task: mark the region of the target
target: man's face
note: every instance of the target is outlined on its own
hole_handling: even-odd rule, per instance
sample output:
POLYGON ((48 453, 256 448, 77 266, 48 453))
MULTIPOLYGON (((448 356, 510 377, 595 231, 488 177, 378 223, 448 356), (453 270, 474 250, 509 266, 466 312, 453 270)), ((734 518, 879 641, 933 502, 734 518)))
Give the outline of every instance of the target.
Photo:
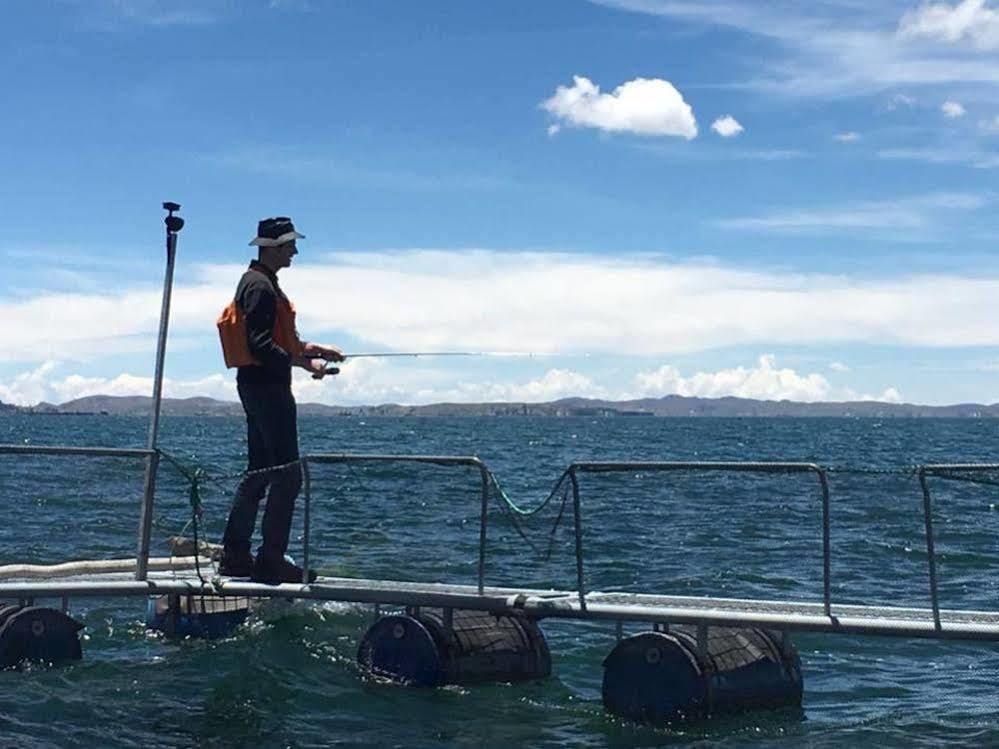
POLYGON ((297 248, 295 240, 274 247, 278 260, 278 268, 290 267, 292 258, 297 254, 297 248))

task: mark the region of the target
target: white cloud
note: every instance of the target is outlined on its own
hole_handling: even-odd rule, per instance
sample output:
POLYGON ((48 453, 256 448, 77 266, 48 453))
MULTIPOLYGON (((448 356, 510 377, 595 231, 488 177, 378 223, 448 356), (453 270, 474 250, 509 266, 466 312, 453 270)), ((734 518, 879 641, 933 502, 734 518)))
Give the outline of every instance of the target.
POLYGON ((354 188, 362 187, 379 190, 412 191, 423 195, 444 190, 485 190, 508 189, 520 186, 517 182, 499 174, 484 174, 480 171, 419 171, 402 167, 378 168, 362 163, 349 153, 312 147, 255 145, 251 147, 239 147, 204 158, 209 163, 268 179, 292 179, 321 186, 325 189, 334 186, 354 188))
POLYGON ((462 382, 456 386, 432 395, 426 392, 421 400, 428 402, 439 399, 463 402, 503 402, 507 401, 520 402, 543 402, 568 397, 584 397, 599 398, 616 397, 611 391, 599 386, 589 377, 580 373, 564 369, 550 369, 538 378, 521 383, 515 382, 509 383, 488 381, 479 383, 462 382))
POLYGON ((879 394, 866 393, 860 394, 848 387, 842 391, 842 400, 849 401, 873 401, 887 403, 902 403, 902 398, 898 389, 894 387, 887 387, 879 394))
POLYGON ((216 22, 225 9, 225 3, 218 0, 199 0, 195 2, 188 0, 98 0, 94 2, 84 2, 79 4, 91 15, 91 21, 104 29, 112 29, 123 23, 160 27, 188 25, 204 25, 216 22))
MULTIPOLYGON (((537 378, 520 381, 500 381, 456 382, 448 370, 416 369, 410 366, 392 366, 382 359, 358 359, 342 365, 340 374, 317 382, 306 372, 295 369, 292 387, 299 402, 317 402, 349 405, 393 403, 418 404, 437 402, 477 402, 492 401, 543 402, 571 396, 582 397, 613 397, 612 393, 583 374, 566 369, 552 368, 537 378)), ((129 396, 149 396, 152 392, 152 377, 122 373, 113 377, 94 377, 63 373, 68 365, 48 360, 34 369, 17 374, 7 382, 0 380, 0 402, 18 405, 33 405, 40 402, 61 403, 92 395, 129 396)), ((204 396, 230 401, 238 401, 233 374, 216 373, 206 377, 183 380, 167 377, 164 382, 164 397, 177 398, 204 396)))
POLYGON ((861 137, 857 132, 850 131, 837 134, 833 136, 834 140, 844 143, 851 143, 859 141, 861 137))
MULTIPOLYGON (((994 314, 999 278, 980 272, 973 275, 935 273, 868 280, 850 276, 749 270, 714 264, 672 262, 650 255, 605 256, 522 252, 413 250, 390 253, 342 253, 282 272, 283 285, 300 310, 300 329, 313 340, 351 340, 390 350, 462 350, 606 353, 657 356, 737 346, 817 345, 851 343, 940 347, 999 346, 999 318, 994 314), (330 288, 337 288, 338 304, 329 305, 330 288)), ((124 290, 97 295, 36 294, 29 299, 0 299, 0 363, 65 361, 64 369, 86 361, 90 370, 113 352, 140 352, 138 361, 151 362, 156 336, 160 290, 124 290)), ((194 282, 176 283, 167 373, 183 342, 186 371, 222 372, 214 320, 230 296, 243 267, 232 265, 192 268, 194 282)), ((397 373, 359 360, 347 366, 336 387, 347 388, 353 375, 379 384, 387 401, 405 392, 391 390, 397 373)), ((73 380, 60 393, 66 397, 86 391, 90 383, 73 380)), ((22 393, 31 382, 4 383, 22 393)), ((125 392, 130 382, 121 379, 114 387, 125 392)), ((152 367, 131 369, 147 377, 152 367)), ((107 382, 92 385, 104 391, 107 382)))
POLYGON ((946 118, 955 119, 965 116, 966 112, 965 107, 958 102, 950 100, 947 100, 941 106, 941 110, 946 118))
POLYGON ((840 400, 849 401, 876 401, 880 403, 902 403, 902 396, 896 387, 887 387, 878 394, 872 393, 859 393, 852 388, 844 388, 840 393, 840 400))
POLYGON ((830 384, 822 375, 814 373, 801 375, 789 368, 777 368, 774 355, 761 355, 755 368, 739 367, 712 372, 699 372, 690 377, 683 377, 674 366, 665 365, 654 371, 639 373, 635 379, 635 386, 640 395, 655 397, 670 394, 692 397, 720 397, 727 396, 771 400, 789 400, 811 402, 827 399, 830 393, 830 384))
POLYGON ((549 136, 553 136, 557 134, 561 129, 560 125, 556 124, 550 124, 547 129, 547 133, 549 136))
MULTIPOLYGON (((78 374, 62 374, 66 368, 65 363, 49 360, 34 369, 16 375, 6 384, 0 380, 0 401, 17 405, 33 405, 41 402, 62 403, 79 398, 96 395, 127 396, 151 396, 153 383, 151 377, 122 373, 112 378, 83 376, 78 374)), ((215 374, 190 380, 179 380, 165 378, 163 388, 164 397, 185 398, 199 396, 213 397, 222 400, 237 400, 234 378, 227 378, 220 374, 215 374)))
POLYGON ((878 152, 878 158, 889 159, 920 161, 933 164, 964 164, 974 168, 983 169, 992 169, 999 168, 999 154, 992 153, 972 148, 911 148, 909 149, 885 149, 878 152))
POLYGON ((610 132, 626 132, 648 136, 680 136, 692 140, 697 134, 697 124, 692 110, 675 87, 667 80, 638 78, 621 84, 610 94, 600 92, 600 88, 586 77, 574 76, 573 86, 558 86, 554 95, 540 104, 543 108, 569 125, 595 128, 610 132))
MULTIPOLYGON (((879 396, 857 396, 851 389, 833 391, 823 375, 778 367, 774 355, 761 355, 755 366, 700 371, 686 377, 671 364, 629 375, 617 372, 613 383, 602 383, 587 374, 563 368, 552 368, 535 377, 513 375, 504 380, 493 377, 473 381, 444 369, 417 370, 373 360, 357 360, 343 366, 341 375, 319 382, 297 369, 292 385, 299 403, 354 405, 495 402, 544 402, 573 397, 620 400, 676 394, 691 397, 734 397, 811 402, 822 400, 874 400, 900 402, 896 388, 888 388, 879 396)), ((91 395, 150 396, 152 379, 123 373, 111 378, 64 375, 65 365, 48 361, 37 368, 15 375, 7 385, 0 380, 0 402, 31 406, 40 402, 62 403, 91 395)), ((215 374, 208 377, 187 380, 167 379, 164 384, 164 396, 177 399, 202 395, 236 403, 234 376, 215 374)))
POLYGON ((881 395, 876 398, 877 401, 892 403, 902 403, 902 398, 898 390, 893 387, 889 387, 882 392, 881 395))
POLYGON ((808 157, 809 153, 796 149, 760 149, 756 150, 747 150, 735 151, 725 156, 749 160, 772 161, 781 161, 808 157))
POLYGON ((712 124, 710 128, 721 136, 727 138, 735 136, 743 132, 744 128, 736 119, 729 115, 726 115, 717 119, 712 124))
POLYGON ((995 115, 992 119, 980 122, 980 126, 983 131, 990 134, 999 134, 999 115, 995 115))
POLYGON ((894 111, 901 108, 911 109, 915 107, 917 102, 914 97, 904 94, 895 94, 885 106, 886 111, 894 111))
POLYGON ((906 13, 901 19, 898 30, 900 35, 907 38, 924 37, 952 44, 965 43, 982 50, 999 50, 999 11, 989 7, 986 0, 963 0, 956 4, 927 2, 917 8, 906 13))
POLYGON ((612 391, 596 383, 587 375, 565 368, 553 368, 534 378, 515 377, 501 381, 491 377, 474 380, 445 368, 427 368, 375 359, 357 359, 341 365, 341 375, 316 382, 305 372, 296 371, 293 386, 296 397, 300 402, 321 402, 351 405, 392 403, 417 404, 444 402, 542 402, 567 397, 615 397, 612 391))
MULTIPOLYGON (((648 355, 713 348, 725 345, 782 341, 907 341, 917 345, 961 345, 972 341, 999 340, 999 321, 989 314, 989 295, 999 287, 999 279, 930 276, 868 282, 820 275, 769 274, 690 264, 669 264, 650 257, 609 258, 527 253, 453 253, 426 251, 385 256, 351 256, 346 265, 303 268, 284 284, 301 308, 303 330, 345 330, 358 339, 402 350, 443 348, 510 351, 619 351, 648 355), (342 288, 341 304, 333 311, 325 302, 329 287, 342 288)), ((236 268, 219 271, 220 277, 232 281, 236 268)))
POLYGON ((849 367, 841 362, 837 361, 829 363, 829 369, 839 373, 846 373, 850 371, 849 367))
POLYGON ((879 230, 881 235, 867 235, 873 238, 897 238, 900 234, 925 240, 933 239, 931 230, 953 219, 955 212, 977 210, 988 204, 988 200, 978 195, 967 193, 946 193, 942 192, 907 197, 888 201, 870 201, 816 209, 789 211, 762 216, 721 220, 718 225, 728 229, 786 233, 804 233, 815 234, 852 232, 860 230, 879 230))
MULTIPOLYGON (((590 0, 598 4, 634 12, 658 16, 702 27, 727 27, 773 42, 767 58, 742 85, 777 96, 857 96, 879 94, 898 86, 912 87, 959 83, 966 87, 978 84, 992 86, 999 82, 999 65, 964 48, 929 45, 925 34, 899 33, 899 20, 912 5, 912 0, 886 0, 877 3, 842 0, 818 3, 782 2, 763 3, 756 0, 590 0)), ((920 7, 951 7, 944 4, 920 7)))

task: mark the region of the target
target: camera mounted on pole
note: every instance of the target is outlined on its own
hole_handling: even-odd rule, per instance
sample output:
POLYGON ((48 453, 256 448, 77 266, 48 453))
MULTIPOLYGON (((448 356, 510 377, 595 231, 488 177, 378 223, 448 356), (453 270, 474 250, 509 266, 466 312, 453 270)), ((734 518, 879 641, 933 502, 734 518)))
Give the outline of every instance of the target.
POLYGON ((169 233, 177 233, 184 227, 184 221, 181 217, 173 215, 175 211, 179 211, 181 206, 176 203, 167 201, 162 204, 164 210, 169 211, 168 215, 165 219, 166 228, 169 233))

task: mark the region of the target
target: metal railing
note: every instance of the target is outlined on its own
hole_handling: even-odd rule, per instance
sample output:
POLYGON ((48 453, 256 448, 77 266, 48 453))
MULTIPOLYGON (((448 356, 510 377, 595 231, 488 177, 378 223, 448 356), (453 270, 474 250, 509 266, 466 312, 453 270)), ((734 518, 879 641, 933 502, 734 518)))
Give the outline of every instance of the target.
MULTIPOLYGON (((832 619, 831 572, 831 507, 828 474, 831 470, 816 463, 798 462, 625 461, 576 461, 567 467, 573 498, 575 557, 577 591, 580 607, 586 610, 585 554, 582 504, 579 474, 620 473, 635 471, 671 472, 714 471, 738 473, 785 474, 812 473, 818 480, 822 510, 823 612, 832 619)), ((481 476, 479 545, 477 587, 480 594, 484 592, 487 555, 487 534, 491 473, 484 461, 475 456, 442 456, 355 454, 337 454, 306 454, 302 459, 305 498, 304 519, 303 570, 309 569, 312 485, 309 464, 345 464, 371 462, 387 463, 391 462, 474 467, 481 476)), ((957 472, 999 472, 999 464, 926 464, 915 468, 922 490, 930 601, 936 627, 940 629, 940 613, 931 499, 927 476, 946 477, 957 472)))
POLYGON ((371 462, 386 463, 391 462, 429 464, 445 466, 462 466, 473 467, 479 471, 481 479, 481 505, 478 574, 478 590, 480 594, 484 591, 489 492, 491 474, 485 463, 479 458, 472 456, 425 456, 403 455, 329 454, 307 454, 301 458, 305 499, 303 515, 303 582, 308 582, 311 508, 311 479, 309 464, 345 464, 371 462))
POLYGON ((956 473, 982 473, 999 471, 999 464, 978 463, 980 464, 927 464, 919 466, 916 471, 922 492, 930 593, 930 600, 936 630, 941 629, 935 545, 932 518, 932 500, 927 477, 953 478, 956 473))
POLYGON ((146 469, 138 532, 140 540, 139 552, 137 559, 136 579, 141 581, 146 579, 150 545, 149 540, 152 523, 156 474, 158 470, 160 450, 148 448, 127 448, 43 445, 24 445, 0 444, 0 455, 34 455, 55 456, 140 458, 145 460, 146 469))
POLYGON ((825 614, 831 617, 830 528, 830 502, 827 473, 825 469, 814 463, 786 462, 710 462, 657 461, 627 462, 616 461, 612 462, 574 462, 567 468, 572 486, 575 529, 577 585, 580 607, 586 609, 582 516, 580 492, 577 473, 606 473, 639 471, 662 472, 695 471, 712 471, 754 473, 813 473, 817 475, 821 491, 823 538, 823 601, 825 614))
MULTIPOLYGON (((668 461, 608 462, 583 461, 571 463, 566 470, 572 491, 577 592, 580 608, 587 609, 583 513, 579 475, 584 474, 642 472, 690 472, 694 471, 773 474, 812 473, 818 478, 822 506, 823 604, 824 614, 832 619, 831 580, 830 495, 827 468, 814 463, 794 462, 698 462, 668 461)), ((302 455, 304 497, 303 536, 303 576, 308 574, 310 554, 312 488, 310 465, 373 463, 402 463, 474 468, 480 476, 480 518, 477 572, 477 591, 484 595, 487 557, 487 537, 490 489, 493 476, 484 461, 474 456, 394 455, 375 454, 318 453, 302 455)), ((932 499, 928 478, 960 478, 960 474, 999 472, 999 464, 986 463, 921 464, 914 469, 922 492, 930 602, 935 628, 940 631, 941 623, 932 499)), ((44 445, 0 444, 0 455, 24 455, 128 458, 143 459, 152 465, 153 480, 145 483, 139 521, 140 536, 150 527, 154 505, 155 477, 161 455, 160 449, 44 445)), ((145 581, 149 550, 147 542, 137 558, 136 580, 145 581)))
POLYGON ((86 447, 49 445, 22 445, 0 444, 0 454, 32 454, 58 456, 110 457, 149 458, 159 455, 159 451, 154 449, 140 448, 86 447))

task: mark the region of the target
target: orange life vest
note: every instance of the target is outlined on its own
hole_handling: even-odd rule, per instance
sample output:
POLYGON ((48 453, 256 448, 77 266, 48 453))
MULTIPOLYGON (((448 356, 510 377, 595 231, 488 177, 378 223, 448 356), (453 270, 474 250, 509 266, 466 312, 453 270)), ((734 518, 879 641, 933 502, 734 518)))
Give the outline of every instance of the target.
MULTIPOLYGON (((228 368, 262 364, 250 354, 245 315, 234 299, 222 312, 217 321, 225 363, 228 368)), ((296 328, 296 313, 293 304, 286 298, 279 294, 277 299, 275 323, 272 332, 272 336, 275 343, 295 358, 300 357, 303 351, 303 344, 299 338, 296 328)))

